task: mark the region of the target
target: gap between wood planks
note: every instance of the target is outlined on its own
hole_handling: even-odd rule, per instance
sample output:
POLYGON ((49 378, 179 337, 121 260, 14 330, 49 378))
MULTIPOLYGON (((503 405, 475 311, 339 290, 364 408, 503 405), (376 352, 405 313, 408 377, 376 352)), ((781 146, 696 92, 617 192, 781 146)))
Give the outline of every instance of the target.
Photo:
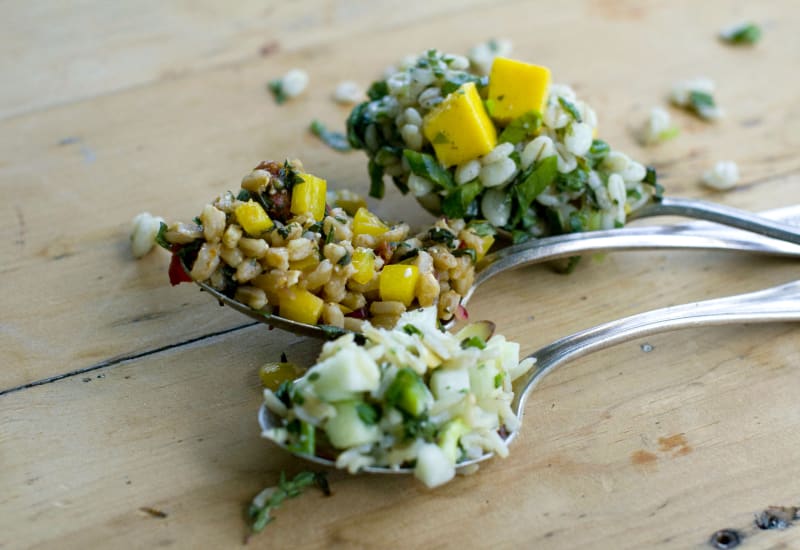
POLYGON ((176 349, 202 341, 236 332, 262 323, 255 321, 249 323, 185 340, 180 342, 169 344, 156 348, 142 352, 106 360, 100 362, 89 366, 77 369, 61 374, 38 380, 0 391, 0 397, 19 391, 59 381, 65 379, 108 367, 112 367, 125 362, 176 349))

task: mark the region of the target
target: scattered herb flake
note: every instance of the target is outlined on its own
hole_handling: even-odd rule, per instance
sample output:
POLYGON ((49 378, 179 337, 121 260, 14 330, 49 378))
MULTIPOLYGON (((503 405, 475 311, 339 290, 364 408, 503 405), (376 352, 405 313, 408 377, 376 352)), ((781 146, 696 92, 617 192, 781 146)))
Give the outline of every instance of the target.
POLYGON ((356 412, 358 416, 364 424, 369 425, 373 425, 377 423, 378 417, 378 413, 376 409, 370 405, 364 402, 360 402, 356 404, 356 412))
POLYGON ((452 252, 453 256, 458 257, 466 255, 471 258, 473 264, 477 263, 477 253, 475 249, 471 248, 462 248, 452 252))
POLYGON ((340 152, 348 152, 352 150, 347 138, 344 134, 328 130, 319 120, 313 120, 310 126, 310 131, 327 145, 333 149, 340 152))
POLYGON ((514 187, 521 207, 524 211, 530 206, 534 199, 548 187, 555 179, 558 173, 557 166, 557 157, 554 155, 545 158, 538 162, 527 176, 518 184, 514 187))
POLYGON ((582 118, 580 112, 574 104, 563 97, 559 96, 558 100, 563 109, 568 112, 573 119, 574 120, 579 123, 582 122, 582 118))
POLYGON ((499 388, 502 386, 503 382, 503 377, 504 379, 503 373, 499 373, 495 375, 494 380, 494 386, 495 388, 499 388))
POLYGON ((383 198, 385 191, 385 187, 383 179, 384 169, 371 159, 368 165, 368 170, 370 178, 370 183, 369 196, 380 199, 383 198))
POLYGON ((349 252, 345 252, 345 253, 337 262, 337 264, 341 266, 345 266, 351 263, 352 258, 349 252))
POLYGON ((445 190, 450 190, 455 189, 456 185, 450 172, 446 169, 431 155, 414 151, 409 149, 404 149, 403 155, 409 165, 411 172, 418 176, 425 178, 432 181, 445 190))
POLYGON ((253 533, 259 533, 274 519, 271 514, 287 499, 299 496, 304 489, 312 484, 320 485, 320 474, 308 471, 299 472, 292 480, 286 480, 286 474, 282 470, 278 485, 263 490, 253 499, 248 509, 248 515, 253 533))
POLYGON ((406 334, 413 335, 417 335, 422 336, 423 334, 415 325, 411 324, 407 324, 403 326, 403 330, 406 334))
POLYGON ((276 79, 268 82, 268 90, 272 93, 276 103, 279 104, 283 104, 288 98, 284 91, 283 87, 283 83, 282 79, 276 79))
POLYGON ((485 349, 486 345, 484 340, 478 336, 471 336, 473 337, 465 338, 460 344, 462 349, 466 349, 472 347, 481 350, 485 349))
POLYGON ((455 219, 464 218, 468 213, 469 208, 471 204, 480 193, 482 186, 478 180, 474 180, 460 186, 449 193, 442 203, 442 211, 445 216, 451 219, 455 219))
POLYGON ((727 43, 739 45, 751 45, 756 43, 761 37, 761 29, 755 23, 743 23, 725 30, 720 33, 720 38, 727 43))
POLYGON ((534 110, 532 110, 513 120, 502 132, 498 138, 498 142, 508 142, 513 144, 517 144, 527 138, 532 137, 537 133, 541 126, 542 120, 540 113, 534 110))
POLYGON ((164 222, 160 222, 159 230, 155 238, 155 242, 161 247, 167 250, 171 250, 172 246, 170 242, 166 240, 165 235, 167 230, 167 226, 164 222))
POLYGON ((481 237, 494 236, 496 233, 495 229, 489 222, 485 221, 479 221, 475 220, 477 221, 472 221, 466 226, 471 230, 477 235, 481 237))

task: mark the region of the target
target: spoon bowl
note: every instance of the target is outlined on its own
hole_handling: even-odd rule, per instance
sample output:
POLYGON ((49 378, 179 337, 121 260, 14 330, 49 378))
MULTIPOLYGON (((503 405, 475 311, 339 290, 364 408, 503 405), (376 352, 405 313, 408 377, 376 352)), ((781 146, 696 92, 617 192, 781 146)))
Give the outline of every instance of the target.
MULTIPOLYGON (((627 317, 596 326, 559 339, 539 349, 528 357, 536 359, 532 369, 516 380, 512 385, 514 396, 511 407, 520 422, 520 428, 512 432, 504 439, 508 445, 519 435, 523 418, 525 402, 538 382, 560 365, 593 352, 648 335, 681 329, 705 326, 732 324, 800 321, 800 280, 760 291, 663 308, 627 317)), ((258 417, 262 432, 280 426, 280 421, 262 404, 258 417)), ((413 473, 413 468, 402 467, 398 468, 371 466, 360 470, 369 473, 413 473)), ((336 461, 312 455, 293 453, 297 456, 323 466, 336 467, 336 461)), ((456 468, 466 468, 493 457, 495 453, 486 453, 477 458, 457 463, 456 468)))
MULTIPOLYGON (((800 224, 800 205, 765 212, 760 216, 742 212, 737 219, 740 230, 704 222, 695 222, 677 225, 657 226, 632 226, 616 229, 567 234, 537 239, 504 248, 483 258, 477 265, 475 281, 460 302, 465 306, 479 286, 499 273, 528 265, 584 254, 631 250, 675 249, 724 250, 793 257, 800 257, 800 246, 784 238, 787 232, 795 242, 800 242, 800 228, 792 223, 800 224)), ((256 310, 231 298, 202 282, 195 283, 223 304, 262 323, 301 335, 324 339, 333 339, 345 333, 345 329, 324 325, 312 325, 295 321, 276 315, 270 307, 256 310)), ((664 205, 653 207, 653 215, 692 213, 691 207, 674 199, 664 205)), ((713 221, 728 220, 730 215, 728 207, 715 207, 718 215, 713 221)), ((452 327, 456 321, 450 321, 445 327, 452 327)), ((695 204, 700 201, 689 201, 695 204)))

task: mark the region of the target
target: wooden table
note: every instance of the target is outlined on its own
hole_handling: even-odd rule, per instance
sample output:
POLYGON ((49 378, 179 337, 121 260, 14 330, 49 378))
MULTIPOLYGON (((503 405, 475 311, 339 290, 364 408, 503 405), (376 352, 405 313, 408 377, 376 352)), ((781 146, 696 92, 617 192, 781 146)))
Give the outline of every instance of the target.
MULTIPOLYGON (((334 153, 306 132, 312 117, 340 129, 348 110, 329 100, 335 84, 346 77, 366 85, 396 59, 432 46, 459 53, 492 36, 512 39, 515 57, 549 65, 556 81, 571 83, 599 112, 602 138, 634 157, 657 166, 670 196, 699 197, 757 211, 800 201, 800 9, 795 1, 586 0, 573 2, 456 0, 433 2, 308 1, 304 2, 163 2, 113 3, 90 0, 79 4, 50 2, 8 4, 4 11, 0 55, 0 282, 0 548, 237 547, 247 533, 243 507, 258 490, 305 466, 260 438, 255 413, 261 399, 256 367, 286 351, 294 361, 312 361, 316 345, 303 338, 266 329, 216 304, 190 284, 171 289, 166 277, 167 256, 161 249, 136 262, 128 247, 129 220, 145 209, 171 219, 187 219, 262 159, 296 157, 336 186, 367 192, 364 155, 334 153), (663 105, 672 82, 700 75, 714 77, 727 117, 713 125, 671 109, 682 135, 658 147, 642 149, 631 134, 652 106, 663 105), (306 95, 278 107, 264 85, 293 67, 306 68, 312 79, 306 95), (739 163, 743 181, 730 193, 714 193, 698 185, 702 171, 725 158, 739 163), (728 47, 716 39, 718 29, 744 18, 761 24, 765 36, 755 47, 728 47)), ((409 477, 330 474, 332 498, 313 491, 286 503, 273 523, 249 544, 277 548, 333 547, 700 548, 722 527, 740 530, 747 548, 798 548, 800 529, 758 531, 752 517, 770 505, 797 505, 800 498, 799 328, 786 324, 683 331, 632 342, 575 362, 546 379, 528 403, 525 426, 508 459, 494 459, 476 473, 431 492, 409 477)), ((471 305, 472 318, 490 318, 527 353, 564 334, 617 317, 671 304, 752 290, 793 280, 799 274, 795 262, 728 253, 620 253, 586 260, 568 277, 540 265, 500 276, 478 292, 471 305)), ((374 208, 385 217, 424 220, 412 200, 393 192, 374 208)))

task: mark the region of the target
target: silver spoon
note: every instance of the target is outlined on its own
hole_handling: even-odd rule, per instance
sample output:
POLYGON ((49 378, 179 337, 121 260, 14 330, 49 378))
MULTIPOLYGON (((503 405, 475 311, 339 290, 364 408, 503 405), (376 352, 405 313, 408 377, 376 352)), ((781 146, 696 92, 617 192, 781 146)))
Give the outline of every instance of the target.
MULTIPOLYGON (((465 305, 479 286, 492 277, 502 272, 527 265, 583 254, 630 250, 673 249, 725 250, 784 256, 800 256, 800 245, 763 236, 759 234, 703 222, 693 222, 679 225, 628 227, 617 229, 567 234, 537 239, 511 246, 486 256, 477 266, 475 282, 460 302, 465 305)), ((270 309, 256 310, 223 294, 205 283, 197 282, 199 286, 223 304, 262 323, 295 333, 316 338, 331 339, 345 333, 343 329, 322 325, 312 325, 298 322, 273 314, 270 309)), ((737 224, 747 229, 759 228, 762 233, 772 226, 792 227, 791 223, 795 223, 793 236, 800 239, 800 205, 763 212, 763 217, 747 213, 737 224), (786 223, 781 224, 772 220, 780 220, 786 223)), ((719 219, 727 219, 726 207, 720 207, 719 219)), ((678 213, 667 203, 668 214, 678 213)), ((445 326, 453 326, 453 320, 445 326)))
MULTIPOLYGON (((627 317, 596 326, 559 339, 528 356, 536 359, 533 369, 513 382, 514 398, 510 406, 518 418, 522 422, 525 402, 535 385, 561 364, 599 350, 640 337, 679 329, 730 324, 800 321, 800 280, 794 282, 760 291, 663 308, 627 317)), ((280 425, 280 421, 262 404, 258 417, 262 431, 280 425)), ((369 473, 414 473, 412 468, 366 467, 362 470, 369 473)), ((335 467, 334 461, 315 456, 293 453, 297 456, 324 466, 335 467)), ((494 453, 487 453, 479 457, 458 463, 456 468, 464 468, 491 458, 494 453)), ((510 443, 520 434, 518 430, 506 436, 505 443, 510 443)))

